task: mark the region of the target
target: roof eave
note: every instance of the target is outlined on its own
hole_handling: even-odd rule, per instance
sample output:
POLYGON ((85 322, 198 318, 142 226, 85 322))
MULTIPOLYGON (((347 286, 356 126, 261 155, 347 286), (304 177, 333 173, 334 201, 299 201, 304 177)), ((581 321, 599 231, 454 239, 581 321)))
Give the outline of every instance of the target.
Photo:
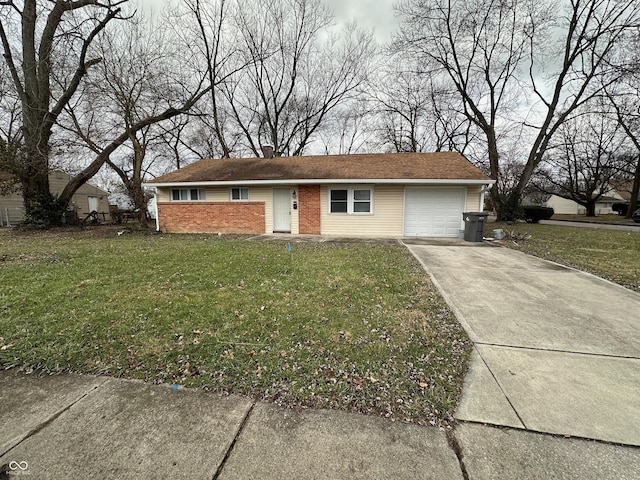
POLYGON ((353 179, 288 179, 266 180, 245 180, 223 181, 177 182, 144 183, 143 186, 149 188, 184 187, 199 186, 197 187, 230 186, 261 186, 284 185, 311 185, 360 184, 398 184, 421 185, 449 185, 453 184, 460 185, 493 185, 496 181, 489 178, 485 179, 393 179, 376 179, 357 178, 353 179))

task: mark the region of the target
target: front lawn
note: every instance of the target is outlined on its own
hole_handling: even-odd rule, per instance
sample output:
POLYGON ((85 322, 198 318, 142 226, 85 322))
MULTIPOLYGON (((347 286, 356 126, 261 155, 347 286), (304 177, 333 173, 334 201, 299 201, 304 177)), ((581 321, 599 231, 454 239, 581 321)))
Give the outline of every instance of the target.
POLYGON ((610 230, 521 223, 511 225, 500 223, 487 223, 487 236, 492 236, 492 229, 501 228, 508 234, 512 231, 517 238, 526 235, 531 237, 527 240, 504 240, 504 245, 533 255, 596 274, 640 293, 640 233, 626 232, 610 230))
POLYGON ((450 421, 459 395, 471 345, 459 324, 416 261, 400 245, 308 243, 292 243, 290 252, 284 242, 263 242, 203 236, 127 234, 118 237, 112 229, 78 231, 74 230, 34 234, 0 230, 0 366, 48 372, 71 371, 141 379, 241 394, 284 405, 340 409, 424 424, 445 424, 450 421))

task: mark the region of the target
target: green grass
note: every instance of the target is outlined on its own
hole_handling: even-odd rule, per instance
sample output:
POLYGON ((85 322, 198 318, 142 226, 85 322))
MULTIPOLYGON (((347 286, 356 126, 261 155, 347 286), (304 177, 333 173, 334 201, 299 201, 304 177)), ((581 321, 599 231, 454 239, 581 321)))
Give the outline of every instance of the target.
POLYGON ((133 234, 117 237, 111 229, 30 234, 17 232, 0 232, 0 366, 51 372, 71 371, 141 379, 241 394, 284 405, 342 409, 424 424, 445 424, 450 421, 459 395, 471 345, 457 321, 415 260, 400 245, 293 243, 291 254, 282 242, 258 242, 209 236, 151 235, 133 234))
POLYGON ((505 240, 504 244, 515 249, 585 271, 590 272, 636 291, 640 293, 640 233, 626 232, 610 230, 535 224, 520 224, 510 225, 498 223, 487 224, 488 236, 494 228, 502 228, 506 233, 513 232, 516 236, 526 234, 531 236, 527 241, 515 241, 505 240))

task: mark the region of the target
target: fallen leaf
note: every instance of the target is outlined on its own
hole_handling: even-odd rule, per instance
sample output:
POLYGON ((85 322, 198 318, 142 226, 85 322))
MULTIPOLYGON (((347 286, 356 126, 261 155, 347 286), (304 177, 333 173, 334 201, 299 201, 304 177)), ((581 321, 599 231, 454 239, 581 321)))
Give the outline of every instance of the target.
POLYGON ((420 382, 419 385, 422 388, 426 388, 428 385, 428 383, 424 382, 420 382))

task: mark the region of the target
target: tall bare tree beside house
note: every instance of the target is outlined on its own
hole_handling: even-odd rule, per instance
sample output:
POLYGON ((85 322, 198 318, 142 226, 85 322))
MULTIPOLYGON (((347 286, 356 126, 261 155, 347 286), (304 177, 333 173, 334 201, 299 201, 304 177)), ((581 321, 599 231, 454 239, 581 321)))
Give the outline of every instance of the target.
POLYGON ((75 93, 88 69, 98 63, 101 59, 89 57, 89 48, 96 37, 112 20, 120 17, 122 1, 112 1, 85 0, 44 2, 35 0, 14 1, 0 1, 0 33, 5 61, 11 74, 14 89, 20 99, 21 107, 23 146, 13 169, 22 187, 27 218, 37 222, 56 223, 51 217, 60 217, 62 202, 53 198, 49 190, 49 168, 50 140, 56 120, 75 93), (64 78, 60 72, 57 82, 52 85, 54 70, 59 64, 58 57, 66 54, 65 65, 68 69, 64 78))
POLYGON ((187 142, 183 142, 184 136, 173 139, 189 149, 193 149, 203 157, 230 158, 237 148, 239 135, 232 130, 232 114, 220 90, 236 73, 246 68, 246 61, 239 51, 241 43, 233 23, 233 18, 237 12, 237 2, 233 0, 185 0, 182 4, 172 11, 174 35, 181 39, 184 49, 191 52, 191 59, 206 76, 210 85, 215 85, 194 111, 190 126, 193 133, 187 142))
POLYGON ((638 24, 640 13, 640 1, 624 2, 612 0, 570 0, 560 5, 556 1, 498 0, 403 0, 398 8, 404 19, 401 32, 397 39, 397 48, 412 52, 446 73, 463 101, 465 114, 486 137, 487 153, 491 174, 496 180, 500 174, 500 159, 499 131, 508 131, 516 123, 527 126, 531 140, 525 162, 516 184, 508 194, 502 196, 494 186, 491 193, 500 220, 509 220, 517 216, 522 193, 541 161, 554 135, 572 112, 600 91, 596 80, 609 69, 616 48, 638 24), (527 106, 519 100, 524 96, 534 108, 523 111, 527 106))
POLYGON ((325 155, 338 154, 349 154, 364 153, 376 147, 375 132, 370 126, 375 120, 375 113, 371 104, 364 95, 343 103, 333 111, 331 116, 319 133, 319 142, 322 146, 321 150, 325 155))
POLYGON ((267 0, 263 2, 245 2, 238 5, 235 17, 246 67, 234 77, 232 82, 220 84, 231 110, 236 127, 243 135, 244 147, 256 156, 261 156, 261 145, 271 145, 276 155, 301 155, 317 135, 335 109, 342 103, 354 97, 366 80, 374 48, 372 36, 358 31, 352 24, 340 36, 331 31, 332 14, 320 0, 267 0))
POLYGON ((129 0, 2 0, 0 4, 0 38, 4 52, 4 58, 11 74, 14 89, 20 99, 22 122, 23 145, 13 171, 19 178, 23 192, 27 221, 44 225, 54 225, 61 222, 62 214, 76 190, 100 170, 111 154, 130 138, 131 134, 150 125, 181 114, 190 109, 209 88, 203 81, 197 82, 192 91, 185 96, 178 106, 166 105, 164 110, 142 119, 114 134, 110 142, 83 168, 72 178, 57 199, 52 196, 49 189, 48 176, 52 137, 56 123, 75 96, 88 71, 102 60, 92 52, 94 43, 104 29, 114 20, 124 18, 121 8, 129 0))
POLYGON ((587 216, 596 216, 596 203, 608 193, 612 180, 619 176, 628 156, 629 146, 628 141, 621 127, 612 116, 605 111, 604 100, 600 98, 593 101, 596 105, 586 104, 567 120, 560 128, 547 152, 537 179, 543 182, 537 185, 539 190, 571 200, 584 207, 587 216))
POLYGON ((624 70, 620 79, 606 88, 605 95, 607 99, 611 104, 614 110, 616 120, 633 146, 632 153, 628 156, 625 171, 626 176, 633 179, 630 195, 630 202, 626 217, 630 218, 635 210, 639 208, 638 199, 640 192, 640 68, 635 63, 629 68, 624 70))
POLYGON ((142 120, 162 112, 167 106, 180 100, 184 89, 189 90, 185 79, 180 77, 182 71, 177 60, 179 52, 173 51, 172 44, 165 30, 157 28, 157 19, 139 17, 120 24, 102 35, 94 48, 103 60, 87 76, 84 84, 79 90, 78 102, 68 104, 66 110, 68 121, 60 124, 79 138, 85 147, 98 156, 102 155, 103 150, 111 141, 112 132, 122 129, 128 135, 118 152, 106 158, 105 162, 121 179, 125 192, 136 210, 140 213, 140 221, 146 225, 147 198, 142 185, 155 168, 157 174, 162 173, 161 158, 156 154, 162 144, 163 129, 153 123, 135 131, 132 127, 142 120))
POLYGON ((369 90, 377 119, 377 135, 383 146, 396 152, 448 151, 457 151, 463 154, 474 138, 472 127, 466 116, 460 113, 462 106, 457 96, 448 88, 441 75, 435 72, 423 71, 421 65, 402 53, 396 54, 391 53, 380 75, 371 79, 369 90))
POLYGON ((6 64, 0 62, 0 195, 14 191, 16 186, 16 176, 9 174, 15 170, 15 164, 22 144, 21 119, 21 114, 20 101, 12 87, 12 79, 6 64))

